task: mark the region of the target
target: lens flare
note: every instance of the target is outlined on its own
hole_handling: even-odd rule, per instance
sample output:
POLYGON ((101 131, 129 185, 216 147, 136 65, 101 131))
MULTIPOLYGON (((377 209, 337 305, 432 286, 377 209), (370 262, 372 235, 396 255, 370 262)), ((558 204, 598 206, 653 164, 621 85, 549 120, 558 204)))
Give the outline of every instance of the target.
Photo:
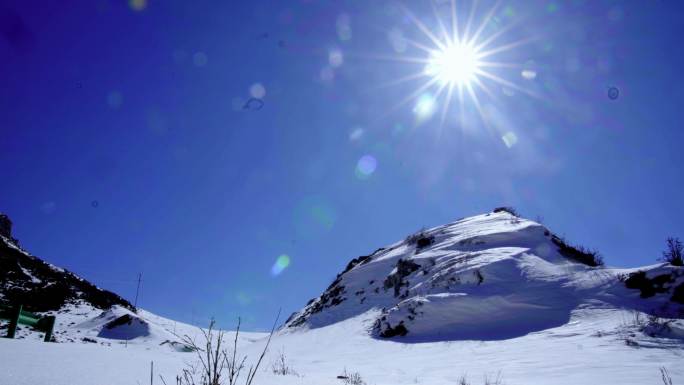
POLYGON ((242 291, 240 291, 236 293, 235 298, 237 302, 241 305, 248 305, 252 302, 252 298, 246 293, 242 291))
POLYGON ((423 94, 417 101, 415 106, 413 110, 417 117, 422 120, 428 118, 434 114, 435 108, 435 101, 431 94, 423 94))
POLYGON ((504 143, 506 147, 511 148, 517 144, 518 140, 517 136, 515 133, 511 132, 506 132, 501 138, 504 143))
POLYGON ((111 109, 117 109, 121 106, 123 99, 122 95, 120 92, 116 91, 111 91, 107 96, 107 102, 111 109))
POLYGON ((249 93, 251 97, 258 99, 263 99, 266 94, 266 90, 263 84, 257 82, 257 83, 252 84, 249 89, 249 93))
POLYGON ((366 179, 370 177, 375 171, 377 167, 377 160, 373 156, 369 155, 363 155, 357 163, 356 172, 356 176, 360 179, 366 179))
POLYGON ((345 14, 340 14, 337 18, 336 23, 336 27, 337 33, 339 40, 344 41, 349 41, 352 37, 352 30, 350 24, 350 19, 349 15, 345 14))
POLYGON ((207 65, 208 61, 208 57, 206 53, 199 51, 193 55, 193 64, 197 67, 203 67, 207 65))
POLYGON ((281 274, 290 264, 290 257, 285 254, 281 254, 276 260, 271 269, 271 275, 273 276, 277 276, 281 274))
POLYGON ((293 224, 298 236, 303 239, 310 239, 322 236, 333 229, 338 217, 337 209, 325 197, 319 196, 309 196, 302 199, 295 207, 293 213, 293 224))
POLYGON ((147 0, 129 0, 129 7, 135 11, 143 11, 147 6, 147 0))
POLYGON ((349 139, 351 142, 355 142, 359 140, 363 137, 364 133, 364 131, 362 128, 358 127, 357 127, 353 129, 353 130, 349 135, 349 139))
POLYGON ((521 72, 521 76, 526 79, 529 80, 534 80, 537 76, 537 75, 536 71, 528 69, 526 69, 521 72))
POLYGON ((336 68, 341 66, 344 62, 344 58, 341 50, 337 49, 332 49, 329 51, 328 58, 329 64, 332 68, 336 68))

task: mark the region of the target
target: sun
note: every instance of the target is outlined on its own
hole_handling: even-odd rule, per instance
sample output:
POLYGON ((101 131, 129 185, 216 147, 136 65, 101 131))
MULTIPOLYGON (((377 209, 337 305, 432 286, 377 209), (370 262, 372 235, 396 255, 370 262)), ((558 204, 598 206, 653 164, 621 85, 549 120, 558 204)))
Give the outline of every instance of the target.
POLYGON ((449 42, 443 49, 435 50, 431 54, 425 67, 425 74, 434 78, 438 79, 441 84, 451 86, 455 85, 462 86, 469 86, 476 76, 481 66, 477 49, 470 44, 449 42))
POLYGON ((388 86, 425 79, 422 84, 390 109, 390 113, 411 102, 416 103, 414 112, 423 122, 441 108, 440 127, 449 113, 452 101, 457 99, 462 122, 464 111, 473 107, 483 120, 485 119, 481 98, 485 96, 493 102, 502 89, 516 90, 538 99, 537 94, 517 84, 500 73, 502 70, 519 69, 524 67, 519 63, 503 62, 497 59, 499 55, 535 40, 534 36, 501 44, 500 40, 507 37, 515 23, 501 24, 507 13, 499 8, 499 1, 484 13, 480 22, 475 22, 478 0, 474 0, 466 13, 456 8, 456 0, 451 0, 449 10, 444 8, 448 1, 442 0, 439 7, 430 0, 436 24, 429 26, 404 6, 400 6, 407 17, 422 34, 422 39, 416 40, 404 36, 401 41, 425 54, 418 56, 411 56, 401 53, 396 55, 380 56, 381 59, 421 65, 420 71, 391 81, 382 86, 388 86), (442 19, 445 13, 451 23, 444 23, 442 19))

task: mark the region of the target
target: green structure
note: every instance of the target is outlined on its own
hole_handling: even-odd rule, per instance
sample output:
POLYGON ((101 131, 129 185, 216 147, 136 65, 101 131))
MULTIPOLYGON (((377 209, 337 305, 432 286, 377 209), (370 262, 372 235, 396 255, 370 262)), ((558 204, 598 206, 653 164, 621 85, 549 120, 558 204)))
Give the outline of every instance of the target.
POLYGON ((23 310, 22 305, 14 306, 15 307, 10 306, 0 305, 0 319, 6 319, 10 321, 6 337, 11 338, 15 338, 16 330, 18 325, 26 325, 31 327, 34 329, 45 333, 44 342, 50 342, 55 324, 55 317, 53 316, 40 317, 40 316, 23 310))

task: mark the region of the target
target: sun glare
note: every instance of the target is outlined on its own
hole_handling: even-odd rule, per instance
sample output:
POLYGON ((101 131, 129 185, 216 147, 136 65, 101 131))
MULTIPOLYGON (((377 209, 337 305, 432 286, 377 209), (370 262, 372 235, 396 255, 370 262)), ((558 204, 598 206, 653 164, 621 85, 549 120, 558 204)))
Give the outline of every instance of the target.
POLYGON ((434 51, 430 58, 428 63, 425 68, 425 74, 433 77, 439 79, 442 85, 454 85, 467 86, 474 79, 480 66, 477 50, 469 44, 453 43, 448 45, 443 49, 434 51))
MULTIPOLYGON (((390 109, 394 112, 407 103, 416 102, 414 112, 421 122, 433 115, 434 109, 441 109, 441 124, 443 124, 450 111, 451 102, 457 98, 462 121, 464 110, 472 108, 485 120, 480 92, 495 100, 499 91, 504 89, 520 91, 536 98, 536 94, 499 74, 503 69, 522 68, 520 63, 502 62, 495 59, 498 55, 534 40, 529 38, 504 43, 496 42, 509 35, 510 28, 516 24, 501 25, 505 11, 499 10, 500 1, 483 13, 479 23, 475 23, 478 1, 473 0, 471 6, 465 11, 456 7, 456 0, 451 0, 449 8, 446 1, 441 1, 439 6, 431 2, 434 15, 434 24, 427 24, 405 7, 401 7, 407 17, 422 34, 423 39, 416 40, 401 36, 402 42, 423 52, 422 56, 409 56, 402 50, 396 55, 382 58, 406 63, 421 64, 420 71, 389 82, 385 85, 395 85, 423 78, 427 79, 417 89, 390 109), (431 95, 429 104, 423 100, 426 94, 431 95), (445 24, 442 19, 445 15, 451 21, 445 24), (472 104, 464 104, 467 98, 472 104)), ((522 76, 528 80, 536 78, 536 72, 524 70, 522 76)))

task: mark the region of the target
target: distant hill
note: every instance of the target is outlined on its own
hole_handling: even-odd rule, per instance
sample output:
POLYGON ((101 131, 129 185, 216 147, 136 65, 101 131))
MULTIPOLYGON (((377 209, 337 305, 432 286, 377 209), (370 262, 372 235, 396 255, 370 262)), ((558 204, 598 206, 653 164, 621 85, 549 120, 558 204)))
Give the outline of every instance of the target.
MULTIPOLYGON (((200 331, 196 327, 173 321, 134 307, 129 301, 114 293, 100 288, 71 272, 46 262, 22 249, 11 234, 11 222, 7 216, 0 214, 0 304, 9 305, 21 304, 25 310, 39 314, 56 316, 56 325, 53 337, 55 342, 70 342, 105 345, 130 343, 151 347, 183 351, 188 347, 181 342, 183 334, 194 335, 200 331)), ((20 326, 17 333, 17 339, 40 339, 38 333, 33 332, 30 327, 20 326)), ((0 336, 6 326, 6 321, 0 321, 0 336)))
POLYGON ((0 304, 22 304, 27 311, 40 312, 55 311, 70 303, 83 302, 103 310, 109 309, 114 305, 119 305, 132 311, 136 310, 130 302, 116 294, 97 287, 86 280, 64 269, 48 263, 22 249, 6 230, 0 237, 0 304))

